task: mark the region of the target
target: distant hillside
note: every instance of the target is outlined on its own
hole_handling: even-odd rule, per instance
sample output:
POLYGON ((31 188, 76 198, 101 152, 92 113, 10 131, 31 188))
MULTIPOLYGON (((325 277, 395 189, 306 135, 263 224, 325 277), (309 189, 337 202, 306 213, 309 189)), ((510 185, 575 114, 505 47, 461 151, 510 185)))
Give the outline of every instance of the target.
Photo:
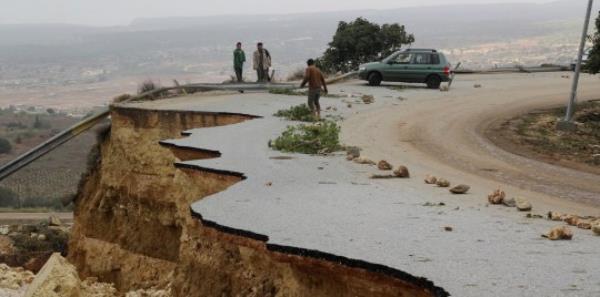
MULTIPOLYGON (((362 16, 376 22, 396 22, 406 25, 408 31, 414 33, 417 39, 415 46, 433 47, 448 50, 460 50, 451 57, 479 65, 502 63, 522 58, 523 50, 511 51, 498 51, 491 62, 483 55, 468 56, 469 47, 490 43, 511 42, 521 39, 544 37, 531 42, 542 42, 539 48, 526 49, 527 53, 538 58, 522 63, 564 62, 571 58, 571 49, 578 39, 586 2, 568 0, 545 4, 505 4, 455 5, 407 8, 388 10, 372 10, 283 15, 191 17, 180 18, 137 19, 130 26, 103 28, 67 25, 0 25, 0 85, 18 85, 39 83, 54 84, 112 79, 118 76, 189 73, 207 73, 224 76, 229 73, 232 45, 240 39, 251 49, 256 41, 264 41, 274 56, 278 70, 285 72, 300 67, 305 58, 319 56, 328 44, 339 20, 350 20, 362 16), (98 73, 96 77, 83 77, 83 73, 98 73), (558 45, 559 49, 554 53, 553 45, 558 45)), ((595 3, 597 12, 600 3, 595 3)))

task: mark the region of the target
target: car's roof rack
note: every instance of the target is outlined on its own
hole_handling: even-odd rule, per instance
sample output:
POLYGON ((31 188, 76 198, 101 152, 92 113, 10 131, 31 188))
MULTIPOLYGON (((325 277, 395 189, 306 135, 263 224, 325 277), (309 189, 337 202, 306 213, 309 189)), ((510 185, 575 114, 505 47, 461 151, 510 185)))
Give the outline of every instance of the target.
POLYGON ((407 48, 409 49, 405 49, 404 51, 408 51, 421 52, 434 52, 434 53, 438 51, 435 49, 425 49, 411 48, 407 48))

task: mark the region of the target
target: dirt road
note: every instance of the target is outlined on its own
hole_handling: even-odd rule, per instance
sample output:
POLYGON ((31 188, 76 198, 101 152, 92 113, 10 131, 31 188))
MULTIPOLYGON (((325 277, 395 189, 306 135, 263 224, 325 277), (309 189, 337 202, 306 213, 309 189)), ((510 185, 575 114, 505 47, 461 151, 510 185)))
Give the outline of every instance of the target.
MULTIPOLYGON (((342 139, 344 143, 362 147, 363 154, 375 159, 386 159, 406 164, 417 177, 432 174, 444 177, 455 183, 468 183, 485 199, 485 194, 498 187, 504 189, 509 196, 525 197, 534 203, 537 211, 555 210, 570 211, 580 214, 598 215, 600 208, 600 176, 553 165, 512 154, 497 147, 484 136, 486 129, 498 121, 537 108, 565 104, 570 90, 571 73, 515 74, 458 76, 450 93, 416 87, 410 87, 397 92, 404 99, 393 106, 382 107, 359 113, 343 122, 342 139), (482 88, 475 88, 474 84, 481 84, 482 88)), ((579 99, 583 100, 600 98, 600 77, 582 76, 579 99)), ((390 92, 386 87, 372 89, 375 96, 390 92)), ((343 87, 348 89, 359 88, 363 82, 354 82, 343 87)), ((430 188, 423 186, 423 192, 430 188)))
POLYGON ((71 223, 73 220, 73 213, 0 213, 0 224, 8 225, 13 224, 36 224, 42 221, 48 220, 51 215, 55 215, 64 223, 71 223))

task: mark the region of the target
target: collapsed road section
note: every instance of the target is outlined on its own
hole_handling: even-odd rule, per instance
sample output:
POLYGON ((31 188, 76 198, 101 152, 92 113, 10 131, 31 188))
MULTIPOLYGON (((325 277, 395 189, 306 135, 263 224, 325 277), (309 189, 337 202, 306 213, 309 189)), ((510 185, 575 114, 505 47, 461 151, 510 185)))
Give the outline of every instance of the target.
MULTIPOLYGON (((94 276, 105 282, 112 282, 122 291, 140 288, 157 287, 171 285, 176 296, 380 296, 449 296, 446 292, 429 281, 386 266, 373 264, 304 247, 271 242, 267 236, 203 218, 211 214, 197 211, 189 205, 258 177, 233 167, 198 166, 184 162, 224 160, 225 148, 189 146, 164 140, 180 137, 181 132, 194 128, 209 130, 213 127, 229 127, 236 129, 258 121, 258 117, 244 113, 205 111, 144 109, 129 105, 112 107, 112 128, 100 145, 99 160, 81 186, 76 202, 75 221, 69 252, 69 260, 75 264, 83 277, 94 276)), ((252 193, 238 197, 243 200, 252 193)), ((207 136, 206 141, 219 135, 207 136)), ((244 143, 239 142, 237 147, 245 147, 244 143)), ((248 215, 247 221, 255 219, 248 215)))

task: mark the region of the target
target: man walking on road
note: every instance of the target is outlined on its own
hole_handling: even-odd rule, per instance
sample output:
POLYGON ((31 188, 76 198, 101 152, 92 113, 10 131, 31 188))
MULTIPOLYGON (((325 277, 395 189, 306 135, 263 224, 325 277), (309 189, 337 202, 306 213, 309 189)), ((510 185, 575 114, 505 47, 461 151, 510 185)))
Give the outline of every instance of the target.
POLYGON ((242 43, 238 42, 235 49, 233 54, 234 58, 234 69, 236 74, 237 82, 243 82, 243 65, 246 60, 245 54, 243 50, 242 49, 242 43))
POLYGON ((263 43, 259 42, 257 45, 257 49, 253 55, 253 67, 257 72, 258 82, 262 82, 271 81, 268 73, 271 66, 271 56, 268 50, 263 48, 263 43))
POLYGON ((308 105, 310 109, 315 116, 317 120, 320 120, 320 113, 321 109, 319 101, 321 94, 321 90, 322 88, 326 95, 328 92, 327 86, 323 75, 321 71, 315 66, 315 62, 312 58, 307 61, 308 66, 305 72, 304 79, 300 86, 302 89, 308 82, 308 105))

